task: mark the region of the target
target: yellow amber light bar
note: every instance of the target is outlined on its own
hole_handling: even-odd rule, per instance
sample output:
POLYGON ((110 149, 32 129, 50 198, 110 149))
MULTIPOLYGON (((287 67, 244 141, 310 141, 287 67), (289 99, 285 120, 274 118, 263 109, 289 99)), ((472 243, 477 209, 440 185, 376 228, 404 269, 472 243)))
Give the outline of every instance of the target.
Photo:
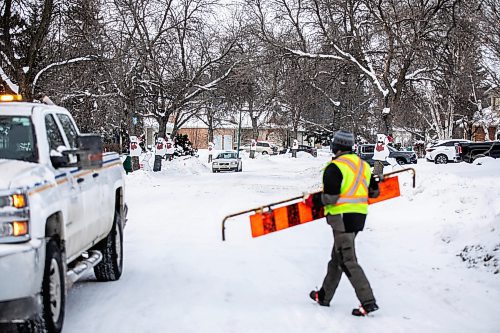
POLYGON ((18 101, 22 101, 22 96, 19 94, 3 94, 5 95, 0 95, 0 102, 7 102, 18 101))

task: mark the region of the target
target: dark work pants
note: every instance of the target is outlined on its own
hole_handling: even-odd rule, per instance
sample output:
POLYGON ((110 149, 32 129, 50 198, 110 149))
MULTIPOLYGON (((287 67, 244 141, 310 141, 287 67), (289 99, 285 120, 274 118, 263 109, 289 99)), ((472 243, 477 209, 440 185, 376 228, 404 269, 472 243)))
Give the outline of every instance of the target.
POLYGON ((324 300, 325 303, 330 303, 334 295, 340 281, 343 271, 347 276, 351 284, 355 290, 357 297, 362 304, 370 303, 376 301, 369 283, 360 265, 358 264, 355 251, 355 245, 354 241, 356 236, 355 232, 342 232, 334 230, 334 244, 330 260, 328 264, 328 270, 322 286, 325 293, 324 300))
POLYGON ((253 158, 251 159, 255 158, 255 151, 254 150, 250 150, 250 158, 253 158))
POLYGON ((374 166, 373 173, 374 175, 378 175, 380 180, 381 179, 382 179, 384 167, 384 165, 382 161, 375 160, 374 162, 374 166))

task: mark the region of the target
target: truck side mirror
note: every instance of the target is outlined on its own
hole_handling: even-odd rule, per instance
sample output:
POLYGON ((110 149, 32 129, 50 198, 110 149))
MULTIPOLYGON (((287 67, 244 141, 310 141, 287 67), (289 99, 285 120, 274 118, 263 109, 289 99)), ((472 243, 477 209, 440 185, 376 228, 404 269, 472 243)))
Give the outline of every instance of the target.
POLYGON ((102 159, 103 145, 101 137, 99 135, 91 134, 83 134, 78 137, 78 142, 79 146, 77 154, 78 156, 78 167, 81 169, 94 169, 102 167, 103 161, 102 159))
POLYGON ((55 169, 69 167, 74 167, 77 165, 76 161, 75 149, 68 149, 64 146, 60 146, 56 149, 52 149, 50 152, 50 160, 55 169))
POLYGON ((50 159, 52 164, 55 169, 61 168, 75 166, 71 164, 68 156, 66 155, 62 155, 60 156, 50 156, 50 159))

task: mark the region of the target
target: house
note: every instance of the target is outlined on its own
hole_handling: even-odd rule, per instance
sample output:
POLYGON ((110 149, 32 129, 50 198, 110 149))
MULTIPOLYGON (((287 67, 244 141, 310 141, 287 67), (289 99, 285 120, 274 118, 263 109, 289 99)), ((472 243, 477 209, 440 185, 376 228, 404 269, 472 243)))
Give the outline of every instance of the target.
POLYGON ((488 99, 489 106, 475 113, 474 117, 473 132, 473 141, 479 141, 500 140, 500 87, 495 87, 487 90, 485 93, 488 99))
MULTIPOLYGON (((227 150, 236 149, 238 137, 238 121, 232 119, 228 120, 220 120, 214 125, 213 138, 215 149, 220 150, 227 150)), ((208 148, 209 136, 209 129, 207 124, 198 116, 194 116, 177 130, 177 134, 187 135, 194 148, 199 149, 204 149, 208 148)), ((291 131, 284 127, 263 120, 259 125, 259 130, 257 140, 262 141, 268 141, 274 143, 279 146, 286 145, 293 139, 291 131)), ((146 146, 152 146, 159 129, 157 121, 153 118, 146 118, 144 122, 146 146)), ((241 135, 240 146, 247 144, 253 137, 253 131, 249 115, 242 112, 241 135)), ((305 138, 304 131, 300 129, 297 134, 299 143, 305 143, 305 138)), ((166 133, 171 134, 173 130, 173 122, 167 123, 166 133)))
MULTIPOLYGON (((215 149, 219 150, 236 149, 238 137, 238 122, 233 120, 221 120, 214 126, 213 137, 215 149)), ((178 130, 178 134, 187 134, 195 149, 204 149, 208 148, 209 129, 207 124, 196 116, 191 119, 178 130)), ((259 125, 258 135, 256 139, 259 141, 268 141, 280 146, 288 146, 293 138, 290 130, 285 127, 268 122, 262 121, 259 125)), ((251 120, 248 114, 243 114, 241 122, 241 135, 240 146, 248 145, 251 139, 254 138, 251 120)), ((304 143, 305 139, 304 130, 299 130, 297 134, 299 143, 304 143)))

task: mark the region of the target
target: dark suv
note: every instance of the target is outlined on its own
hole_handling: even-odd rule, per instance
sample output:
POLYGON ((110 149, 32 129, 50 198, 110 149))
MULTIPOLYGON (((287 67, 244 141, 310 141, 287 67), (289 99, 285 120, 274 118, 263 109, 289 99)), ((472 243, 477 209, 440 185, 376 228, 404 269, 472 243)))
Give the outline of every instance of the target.
POLYGON ((299 152, 301 151, 306 152, 310 154, 315 157, 317 157, 317 150, 316 148, 305 145, 299 145, 297 151, 299 152))
MULTIPOLYGON (((399 151, 389 145, 389 158, 394 158, 398 164, 402 165, 403 164, 417 164, 417 154, 413 151, 399 151)), ((358 146, 356 153, 362 159, 368 162, 371 167, 375 164, 373 159, 375 144, 364 144, 358 146)), ((384 161, 384 165, 389 165, 388 161, 384 161)))
MULTIPOLYGON (((298 145, 298 152, 303 151, 301 152, 306 152, 312 155, 312 156, 317 157, 317 149, 313 147, 305 145, 298 145)), ((290 153, 291 152, 291 148, 284 148, 278 152, 281 154, 290 153)))

